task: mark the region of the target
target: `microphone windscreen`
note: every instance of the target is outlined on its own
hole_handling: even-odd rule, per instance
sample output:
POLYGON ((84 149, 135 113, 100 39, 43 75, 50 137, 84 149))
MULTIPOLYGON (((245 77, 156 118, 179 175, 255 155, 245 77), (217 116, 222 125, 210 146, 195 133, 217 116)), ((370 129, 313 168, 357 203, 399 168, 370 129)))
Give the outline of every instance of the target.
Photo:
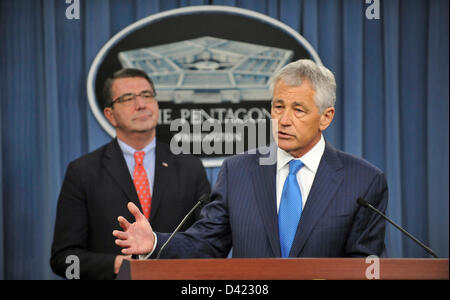
POLYGON ((209 194, 206 193, 202 195, 199 199, 199 200, 201 203, 203 205, 209 202, 210 197, 209 194))
POLYGON ((363 198, 359 197, 357 200, 357 203, 362 206, 367 207, 368 205, 368 204, 363 198))

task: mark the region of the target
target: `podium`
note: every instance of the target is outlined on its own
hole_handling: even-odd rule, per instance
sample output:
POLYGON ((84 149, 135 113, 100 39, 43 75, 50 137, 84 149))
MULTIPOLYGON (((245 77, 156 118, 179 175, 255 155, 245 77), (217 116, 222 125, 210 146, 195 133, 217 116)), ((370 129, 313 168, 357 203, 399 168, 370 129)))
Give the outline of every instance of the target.
POLYGON ((449 259, 402 259, 386 258, 375 261, 364 258, 290 258, 286 259, 276 258, 270 258, 244 259, 234 258, 232 259, 186 259, 140 260, 124 261, 117 277, 118 280, 302 280, 319 279, 342 280, 360 280, 371 279, 366 276, 367 272, 370 278, 371 271, 378 266, 379 279, 398 280, 402 279, 411 280, 418 280, 422 279, 431 280, 449 280, 449 259))

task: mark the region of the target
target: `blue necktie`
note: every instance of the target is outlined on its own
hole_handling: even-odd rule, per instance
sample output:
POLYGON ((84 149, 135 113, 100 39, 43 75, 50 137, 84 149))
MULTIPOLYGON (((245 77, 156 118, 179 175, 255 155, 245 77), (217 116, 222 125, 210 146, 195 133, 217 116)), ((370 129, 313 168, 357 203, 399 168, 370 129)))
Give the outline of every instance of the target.
POLYGON ((297 180, 296 175, 303 165, 303 163, 299 160, 291 160, 289 163, 289 173, 284 184, 280 204, 278 218, 281 252, 281 257, 288 257, 296 232, 302 211, 302 198, 300 188, 297 180))

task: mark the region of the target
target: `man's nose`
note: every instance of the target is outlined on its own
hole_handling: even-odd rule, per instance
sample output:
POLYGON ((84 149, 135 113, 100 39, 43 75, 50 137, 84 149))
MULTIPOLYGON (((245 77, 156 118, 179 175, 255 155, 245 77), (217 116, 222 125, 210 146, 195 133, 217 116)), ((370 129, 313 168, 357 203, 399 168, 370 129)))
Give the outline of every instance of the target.
POLYGON ((135 100, 135 107, 138 108, 145 108, 145 107, 147 103, 146 99, 143 97, 139 95, 136 95, 134 102, 135 100))
POLYGON ((279 122, 279 124, 283 126, 288 126, 292 124, 291 120, 291 116, 289 111, 287 110, 280 115, 279 122))

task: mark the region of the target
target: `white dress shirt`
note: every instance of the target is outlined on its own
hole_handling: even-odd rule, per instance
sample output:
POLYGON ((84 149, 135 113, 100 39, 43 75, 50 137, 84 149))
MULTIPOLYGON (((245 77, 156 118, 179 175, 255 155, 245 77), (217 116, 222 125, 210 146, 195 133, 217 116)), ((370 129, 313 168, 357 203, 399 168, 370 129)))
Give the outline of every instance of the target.
POLYGON ((319 165, 325 149, 325 142, 322 134, 322 136, 318 143, 308 152, 300 158, 295 158, 285 151, 277 147, 277 173, 276 184, 277 206, 277 213, 279 210, 281 197, 285 181, 289 173, 289 162, 293 159, 301 160, 304 165, 298 172, 296 175, 300 188, 302 197, 302 209, 306 202, 314 180, 319 165))

